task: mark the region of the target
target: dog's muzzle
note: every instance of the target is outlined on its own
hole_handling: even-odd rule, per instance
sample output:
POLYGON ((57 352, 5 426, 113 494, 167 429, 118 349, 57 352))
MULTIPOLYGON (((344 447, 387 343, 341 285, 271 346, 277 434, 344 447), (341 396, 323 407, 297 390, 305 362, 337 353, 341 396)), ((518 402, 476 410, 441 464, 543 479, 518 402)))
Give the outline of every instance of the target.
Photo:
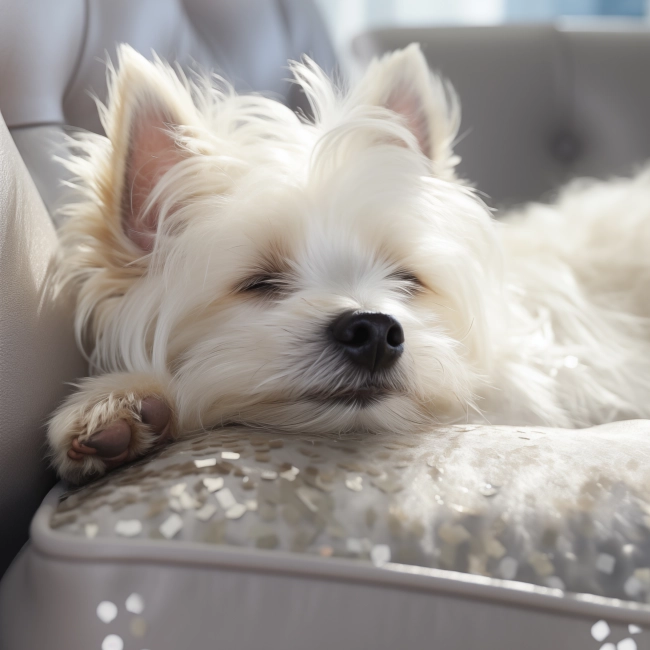
POLYGON ((347 311, 340 315, 334 320, 329 329, 332 339, 350 361, 359 366, 371 372, 390 369, 403 353, 405 339, 403 330, 399 322, 393 317, 387 314, 373 312, 353 311, 347 311))

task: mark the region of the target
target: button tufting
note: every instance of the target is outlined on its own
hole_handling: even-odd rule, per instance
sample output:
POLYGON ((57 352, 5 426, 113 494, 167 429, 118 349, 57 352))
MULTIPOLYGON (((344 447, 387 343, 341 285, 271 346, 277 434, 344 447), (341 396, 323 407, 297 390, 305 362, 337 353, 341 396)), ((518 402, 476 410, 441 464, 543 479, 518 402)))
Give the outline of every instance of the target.
POLYGON ((550 149, 554 158, 564 163, 573 163, 581 155, 581 143, 576 135, 567 131, 562 131, 555 134, 551 141, 550 149))

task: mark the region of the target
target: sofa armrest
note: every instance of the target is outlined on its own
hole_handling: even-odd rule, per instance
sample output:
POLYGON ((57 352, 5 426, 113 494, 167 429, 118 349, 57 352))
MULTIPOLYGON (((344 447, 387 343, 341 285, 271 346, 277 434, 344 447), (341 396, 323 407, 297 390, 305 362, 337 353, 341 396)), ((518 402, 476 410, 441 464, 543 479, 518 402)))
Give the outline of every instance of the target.
POLYGON ((31 516, 55 479, 45 460, 45 424, 48 416, 69 389, 67 383, 86 374, 85 362, 75 346, 72 324, 72 304, 69 299, 53 298, 51 283, 53 260, 57 245, 57 236, 47 211, 26 169, 3 120, 0 115, 0 530, 0 576, 26 539, 31 516))

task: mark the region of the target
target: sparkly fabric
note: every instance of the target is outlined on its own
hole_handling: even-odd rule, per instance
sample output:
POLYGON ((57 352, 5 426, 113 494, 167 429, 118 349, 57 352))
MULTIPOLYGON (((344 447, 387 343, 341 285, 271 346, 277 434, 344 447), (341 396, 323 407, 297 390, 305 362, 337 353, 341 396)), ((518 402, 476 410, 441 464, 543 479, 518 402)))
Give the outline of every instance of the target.
POLYGON ((237 429, 209 432, 179 442, 148 458, 110 474, 81 489, 64 494, 49 524, 60 533, 89 537, 145 538, 273 549, 331 557, 345 557, 381 565, 397 563, 439 568, 526 582, 567 590, 650 603, 650 422, 630 422, 579 431, 485 426, 454 426, 412 436, 349 436, 341 437, 287 436, 237 429))

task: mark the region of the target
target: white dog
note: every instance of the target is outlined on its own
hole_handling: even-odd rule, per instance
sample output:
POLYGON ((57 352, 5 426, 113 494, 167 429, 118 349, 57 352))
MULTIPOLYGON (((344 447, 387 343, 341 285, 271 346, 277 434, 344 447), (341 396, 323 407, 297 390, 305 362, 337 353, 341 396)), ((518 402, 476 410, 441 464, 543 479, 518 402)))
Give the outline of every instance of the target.
POLYGON ((417 45, 375 61, 352 91, 343 93, 310 61, 292 67, 311 103, 315 120, 303 120, 281 104, 259 96, 237 96, 225 84, 186 80, 161 61, 150 63, 125 45, 120 49, 118 70, 111 73, 109 102, 101 114, 107 137, 87 135, 76 144, 84 150, 68 164, 79 179, 80 200, 68 207, 63 234, 63 280, 78 288, 76 328, 96 376, 86 379, 54 415, 48 428, 54 462, 62 477, 78 482, 142 455, 161 442, 199 429, 234 423, 277 430, 324 433, 403 431, 457 421, 578 426, 631 417, 650 417, 650 171, 630 180, 575 184, 563 192, 555 206, 534 205, 498 223, 470 187, 455 176, 452 146, 459 124, 459 106, 450 85, 431 75, 417 45))

